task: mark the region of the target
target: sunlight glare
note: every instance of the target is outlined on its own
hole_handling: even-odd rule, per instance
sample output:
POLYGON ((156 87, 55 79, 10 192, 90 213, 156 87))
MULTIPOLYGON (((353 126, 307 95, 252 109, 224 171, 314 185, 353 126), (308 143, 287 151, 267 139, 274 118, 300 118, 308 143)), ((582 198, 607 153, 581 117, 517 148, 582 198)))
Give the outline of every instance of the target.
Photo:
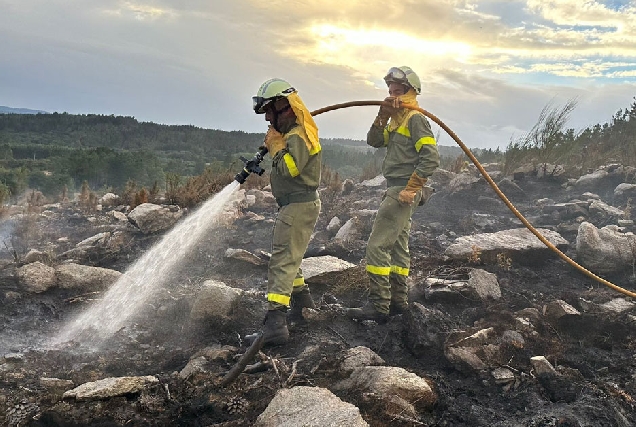
POLYGON ((380 46, 413 52, 425 53, 429 55, 452 56, 458 59, 467 58, 471 52, 471 47, 465 43, 452 41, 434 40, 425 40, 402 32, 392 31, 341 28, 333 25, 318 25, 310 28, 319 40, 318 46, 326 52, 334 52, 342 49, 343 45, 358 46, 380 46))

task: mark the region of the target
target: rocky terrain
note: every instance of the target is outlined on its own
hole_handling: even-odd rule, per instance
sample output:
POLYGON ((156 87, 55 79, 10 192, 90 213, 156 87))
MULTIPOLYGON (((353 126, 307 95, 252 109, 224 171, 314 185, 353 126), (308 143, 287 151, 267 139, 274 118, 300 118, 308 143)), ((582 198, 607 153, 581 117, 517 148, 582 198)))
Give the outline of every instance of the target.
MULTIPOLYGON (((320 191, 323 208, 302 267, 319 309, 304 311, 302 319, 290 319, 290 343, 247 355, 246 335, 258 332, 265 312, 266 267, 276 206, 269 190, 236 190, 213 215, 203 216, 204 222, 177 235, 181 224, 199 213, 167 205, 143 204, 131 210, 113 194, 103 195, 97 208, 74 202, 41 205, 32 202, 6 207, 0 229, 0 420, 7 426, 430 426, 636 426, 636 309, 632 297, 596 282, 560 259, 527 231, 473 168, 458 174, 439 169, 428 183, 437 191, 414 216, 411 240, 410 310, 393 318, 386 324, 350 321, 342 315, 345 307, 362 305, 366 299, 365 243, 386 184, 381 177, 363 182, 331 183, 320 191), (101 314, 79 334, 64 335, 76 316, 96 311, 93 307, 112 298, 112 291, 133 291, 124 305, 101 314), (144 260, 176 238, 181 242, 163 258, 144 260), (142 261, 151 265, 132 285, 126 280, 142 261), (115 318, 123 324, 111 333, 104 327, 115 318), (241 361, 246 365, 236 377, 232 374, 241 361), (170 260, 177 260, 173 268, 162 269, 170 260)), ((519 170, 512 176, 503 176, 496 165, 485 165, 495 181, 522 214, 558 248, 590 270, 633 294, 635 287, 636 248, 631 201, 636 199, 636 170, 612 164, 580 177, 567 177, 567 171, 552 166, 519 170)))

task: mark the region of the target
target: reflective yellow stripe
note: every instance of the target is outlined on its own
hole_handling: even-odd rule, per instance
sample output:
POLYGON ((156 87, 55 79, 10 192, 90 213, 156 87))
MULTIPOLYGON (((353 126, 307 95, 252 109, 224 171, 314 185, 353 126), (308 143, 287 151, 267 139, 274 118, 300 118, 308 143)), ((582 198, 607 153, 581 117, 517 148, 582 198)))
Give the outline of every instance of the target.
POLYGON ((318 146, 313 149, 312 149, 309 151, 310 155, 314 155, 319 152, 321 151, 321 146, 318 146))
POLYGON ((267 294, 267 300, 269 301, 278 303, 287 306, 291 305, 290 304, 290 296, 283 295, 279 294, 273 294, 269 293, 271 294, 267 294))
POLYGON ((293 283, 293 287, 299 287, 304 285, 305 284, 304 277, 302 277, 294 279, 293 283))
POLYGON ((396 129, 396 131, 397 133, 402 135, 408 138, 411 136, 410 131, 407 126, 401 126, 396 129))
POLYGON ((421 149, 423 145, 436 145, 436 142, 434 138, 429 136, 426 136, 421 138, 416 142, 415 147, 415 148, 418 153, 421 149))
POLYGON ((399 275, 408 276, 409 274, 409 268, 402 267, 394 265, 392 266, 391 267, 391 273, 394 273, 399 275))
POLYGON ((294 160, 290 153, 285 153, 283 157, 283 158, 291 176, 294 177, 298 176, 300 172, 298 170, 294 160))
POLYGON ((389 138, 389 132, 387 127, 385 127, 383 131, 384 145, 385 146, 389 145, 388 144, 389 138))
POLYGON ((372 274, 383 276, 389 276, 391 271, 391 267, 383 267, 379 266, 367 265, 366 267, 366 271, 372 274))

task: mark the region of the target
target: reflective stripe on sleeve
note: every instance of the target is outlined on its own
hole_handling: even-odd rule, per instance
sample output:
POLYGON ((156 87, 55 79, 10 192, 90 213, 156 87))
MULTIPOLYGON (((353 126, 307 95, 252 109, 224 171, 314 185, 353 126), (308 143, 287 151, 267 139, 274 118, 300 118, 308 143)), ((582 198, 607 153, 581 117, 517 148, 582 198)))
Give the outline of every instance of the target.
POLYGON ((434 138, 429 136, 427 136, 420 138, 415 144, 415 148, 418 153, 421 149, 423 145, 436 145, 436 142, 434 138))
POLYGON ((305 285, 304 277, 302 277, 294 279, 293 283, 293 287, 300 287, 304 285, 305 285))
POLYGON ((285 153, 283 157, 283 159, 289 171, 291 176, 294 177, 298 176, 300 172, 298 170, 295 162, 293 158, 290 153, 285 153))
POLYGON ((372 274, 383 276, 389 276, 391 271, 391 267, 375 266, 371 265, 367 265, 366 267, 366 271, 372 274))
POLYGON ((279 294, 268 293, 270 294, 267 294, 267 301, 274 302, 287 306, 291 305, 290 304, 290 298, 292 297, 288 296, 279 294))

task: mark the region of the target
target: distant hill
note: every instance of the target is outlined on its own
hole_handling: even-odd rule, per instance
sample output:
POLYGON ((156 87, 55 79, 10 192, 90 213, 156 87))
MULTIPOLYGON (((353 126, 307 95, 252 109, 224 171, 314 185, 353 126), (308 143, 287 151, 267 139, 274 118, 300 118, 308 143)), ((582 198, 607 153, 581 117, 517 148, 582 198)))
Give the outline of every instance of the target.
POLYGON ((45 111, 39 110, 35 110, 24 108, 15 108, 4 106, 0 106, 0 114, 47 114, 47 112, 45 111))
MULTIPOLYGON (((368 150, 373 150, 373 148, 367 145, 366 141, 341 138, 321 138, 321 144, 327 146, 345 146, 349 148, 354 148, 365 151, 368 150)), ((458 146, 450 146, 438 145, 438 149, 441 157, 448 157, 455 158, 463 154, 462 149, 458 146)))

